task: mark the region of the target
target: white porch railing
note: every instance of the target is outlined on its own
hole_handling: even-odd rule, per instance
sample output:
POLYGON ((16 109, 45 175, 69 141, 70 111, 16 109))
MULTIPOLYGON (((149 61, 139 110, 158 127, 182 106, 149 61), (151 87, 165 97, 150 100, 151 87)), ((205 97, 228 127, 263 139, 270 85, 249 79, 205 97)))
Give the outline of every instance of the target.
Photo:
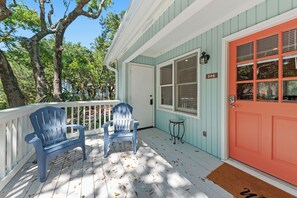
MULTIPOLYGON (((108 101, 89 101, 49 103, 42 103, 25 106, 17 108, 8 109, 0 111, 0 190, 8 183, 33 154, 33 146, 28 144, 24 141, 24 137, 28 134, 33 132, 29 116, 31 113, 40 108, 46 106, 54 106, 64 108, 66 112, 68 124, 80 124, 86 126, 86 132, 99 132, 103 129, 101 127, 103 123, 111 119, 111 108, 120 102, 117 100, 110 100, 108 101)), ((72 128, 69 135, 76 135, 72 128)))

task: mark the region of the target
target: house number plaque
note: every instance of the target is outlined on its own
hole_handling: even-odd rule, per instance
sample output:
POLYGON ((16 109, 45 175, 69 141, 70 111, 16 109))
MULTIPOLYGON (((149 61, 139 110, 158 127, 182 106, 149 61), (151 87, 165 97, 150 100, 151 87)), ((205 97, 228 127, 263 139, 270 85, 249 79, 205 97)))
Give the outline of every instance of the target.
POLYGON ((206 74, 206 79, 209 79, 218 78, 218 73, 208 73, 210 74, 206 74))

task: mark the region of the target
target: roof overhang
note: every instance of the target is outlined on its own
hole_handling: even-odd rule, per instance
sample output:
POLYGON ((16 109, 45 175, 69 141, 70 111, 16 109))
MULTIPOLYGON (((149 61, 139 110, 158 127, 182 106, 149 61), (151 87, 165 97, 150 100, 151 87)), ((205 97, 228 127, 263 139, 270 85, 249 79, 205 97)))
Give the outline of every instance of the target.
POLYGON ((142 35, 159 17, 171 4, 175 0, 131 0, 130 5, 124 16, 119 28, 115 36, 111 46, 105 58, 105 64, 107 65, 122 56, 142 35))
MULTIPOLYGON (((229 0, 221 1, 223 0, 195 0, 192 4, 176 17, 155 35, 142 46, 129 56, 125 62, 129 62, 139 55, 143 55, 152 57, 156 57, 203 33, 241 13, 258 4, 265 0, 251 0, 247 1, 229 0)), ((108 63, 117 59, 121 58, 124 53, 128 50, 149 27, 165 10, 172 2, 172 0, 168 0, 164 1, 160 0, 143 0, 137 1, 139 3, 137 9, 132 8, 136 6, 136 0, 134 0, 131 4, 131 5, 127 13, 127 19, 124 19, 120 28, 105 60, 108 63), (155 12, 156 7, 159 12, 155 12), (133 15, 131 11, 135 11, 133 15)))

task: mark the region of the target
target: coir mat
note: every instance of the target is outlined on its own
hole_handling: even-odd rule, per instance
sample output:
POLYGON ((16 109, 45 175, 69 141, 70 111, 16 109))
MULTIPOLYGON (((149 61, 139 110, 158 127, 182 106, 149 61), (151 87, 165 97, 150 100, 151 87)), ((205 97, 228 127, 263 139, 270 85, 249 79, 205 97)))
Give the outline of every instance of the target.
POLYGON ((263 181, 236 168, 228 164, 225 163, 210 173, 207 178, 223 188, 227 191, 233 195, 238 198, 291 198, 296 197, 263 181))

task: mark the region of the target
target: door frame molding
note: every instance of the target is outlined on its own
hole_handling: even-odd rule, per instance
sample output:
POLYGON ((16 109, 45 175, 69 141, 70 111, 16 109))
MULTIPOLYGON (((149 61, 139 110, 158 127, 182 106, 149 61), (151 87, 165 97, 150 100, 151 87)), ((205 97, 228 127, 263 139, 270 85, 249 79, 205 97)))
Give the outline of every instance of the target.
POLYGON ((152 126, 155 127, 155 115, 156 101, 155 80, 156 79, 155 72, 155 66, 151 65, 142 64, 138 63, 129 62, 127 66, 128 72, 127 76, 128 78, 127 87, 128 85, 127 95, 127 102, 131 101, 130 100, 131 92, 130 86, 131 84, 130 78, 131 72, 130 74, 131 65, 139 67, 145 67, 152 68, 153 70, 153 79, 152 83, 153 89, 153 110, 152 115, 153 113, 152 122, 153 120, 152 126))
POLYGON ((229 125, 229 119, 228 94, 228 88, 229 72, 228 68, 229 56, 229 43, 233 41, 255 33, 286 22, 291 20, 297 17, 297 8, 296 8, 280 15, 267 20, 255 25, 223 38, 222 41, 222 52, 221 85, 222 94, 221 99, 221 156, 221 160, 234 166, 248 173, 253 175, 258 178, 265 181, 270 184, 282 189, 287 192, 293 194, 297 191, 290 187, 290 185, 278 180, 268 177, 264 174, 262 172, 256 171, 244 165, 239 162, 229 159, 229 129, 228 131, 229 125))

